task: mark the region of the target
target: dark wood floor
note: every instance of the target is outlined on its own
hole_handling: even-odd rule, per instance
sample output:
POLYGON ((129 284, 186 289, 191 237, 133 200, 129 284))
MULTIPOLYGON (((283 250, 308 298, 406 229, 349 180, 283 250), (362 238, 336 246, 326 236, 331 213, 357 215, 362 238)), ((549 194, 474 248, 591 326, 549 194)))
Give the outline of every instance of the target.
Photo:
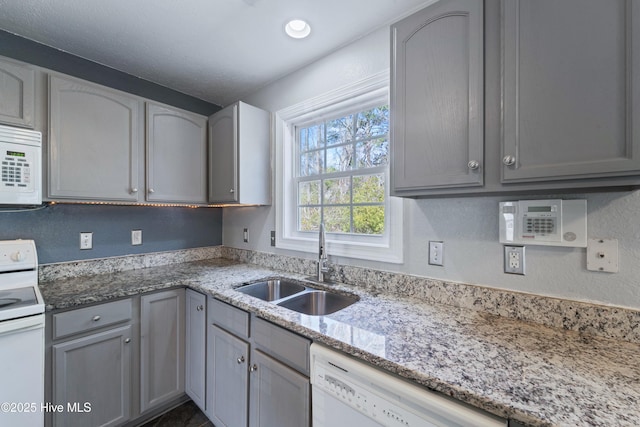
POLYGON ((214 427, 213 423, 211 423, 201 410, 191 401, 189 401, 181 405, 153 420, 148 422, 140 427, 214 427))

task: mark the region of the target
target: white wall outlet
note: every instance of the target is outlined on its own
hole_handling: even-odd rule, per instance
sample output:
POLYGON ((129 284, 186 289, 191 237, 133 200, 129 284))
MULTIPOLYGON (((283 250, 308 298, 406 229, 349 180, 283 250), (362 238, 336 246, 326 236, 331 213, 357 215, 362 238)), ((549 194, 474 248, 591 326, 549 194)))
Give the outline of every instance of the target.
POLYGON ((243 239, 244 243, 248 243, 249 241, 249 233, 248 228, 244 228, 243 231, 243 239))
POLYGON ((80 249, 83 250, 87 250, 92 249, 92 232, 81 232, 80 235, 80 249))
POLYGON ((514 274, 525 275, 525 246, 504 246, 504 272, 507 273, 514 274))
POLYGON ((434 265, 443 266, 443 257, 444 243, 441 241, 429 241, 429 264, 434 265))
POLYGON ((587 248, 587 270, 593 271, 610 272, 615 273, 619 272, 618 239, 613 239, 596 238, 592 239, 588 239, 587 248))
POLYGON ((142 245, 142 230, 131 230, 131 245, 142 245))

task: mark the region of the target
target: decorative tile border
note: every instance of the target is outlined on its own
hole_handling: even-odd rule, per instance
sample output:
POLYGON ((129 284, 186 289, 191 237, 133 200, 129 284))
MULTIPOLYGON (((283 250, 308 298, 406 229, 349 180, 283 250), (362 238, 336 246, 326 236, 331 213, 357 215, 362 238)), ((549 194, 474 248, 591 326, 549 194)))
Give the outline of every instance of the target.
MULTIPOLYGON (((334 265, 334 271, 331 278, 335 281, 363 288, 368 291, 415 298, 425 301, 489 313, 495 315, 593 335, 640 343, 640 311, 627 308, 594 304, 551 297, 504 290, 477 285, 443 281, 405 274, 370 269, 359 267, 334 265)), ((312 275, 315 269, 315 261, 287 256, 223 247, 222 252, 223 257, 266 267, 295 273, 312 275)))
POLYGON ((105 258, 99 259, 85 260, 39 265, 39 281, 44 282, 75 277, 118 272, 192 261, 214 258, 222 258, 222 246, 214 247, 207 247, 187 249, 173 251, 139 254, 105 258))

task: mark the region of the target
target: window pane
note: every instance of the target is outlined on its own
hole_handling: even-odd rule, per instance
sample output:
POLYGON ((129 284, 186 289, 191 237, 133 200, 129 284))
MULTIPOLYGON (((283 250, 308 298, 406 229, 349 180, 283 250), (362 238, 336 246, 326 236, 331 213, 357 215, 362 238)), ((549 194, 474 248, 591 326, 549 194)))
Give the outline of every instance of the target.
POLYGON ((301 231, 318 231, 321 217, 321 212, 319 207, 311 208, 313 207, 306 207, 302 208, 298 208, 298 214, 299 224, 298 229, 301 231))
POLYGON ((320 181, 311 181, 309 182, 303 182, 299 183, 299 187, 298 202, 299 205, 320 205, 320 181))
POLYGON ((346 142, 351 141, 353 137, 353 116, 349 115, 338 119, 327 122, 327 145, 339 144, 346 142))
POLYGON ((389 131, 389 106, 383 106, 359 113, 357 117, 357 124, 356 139, 362 139, 377 136, 386 135, 389 131))
POLYGON ((353 145, 344 145, 346 146, 341 146, 327 149, 327 159, 326 172, 328 173, 348 170, 352 168, 353 160, 353 145))
POLYGON ((354 176, 353 179, 353 203, 380 203, 384 202, 385 192, 385 181, 383 173, 376 175, 354 176))
POLYGON ((388 156, 389 144, 387 138, 380 138, 356 143, 356 168, 365 168, 378 166, 382 166, 388 164, 388 156))
POLYGON ((351 230, 350 211, 350 207, 324 207, 324 218, 325 227, 327 232, 342 233, 349 233, 351 230))
POLYGON ((318 125, 307 128, 308 137, 307 148, 309 150, 317 149, 324 145, 324 127, 323 123, 318 125))
POLYGON ((355 233, 375 235, 383 234, 384 230, 384 206, 355 206, 353 209, 354 231, 355 233))
POLYGON ((339 204, 350 204, 350 192, 351 178, 347 177, 343 178, 329 179, 323 180, 324 186, 324 205, 339 204))
POLYGON ((313 152, 305 153, 300 155, 300 176, 307 176, 316 175, 322 173, 323 169, 323 151, 311 151, 313 152))

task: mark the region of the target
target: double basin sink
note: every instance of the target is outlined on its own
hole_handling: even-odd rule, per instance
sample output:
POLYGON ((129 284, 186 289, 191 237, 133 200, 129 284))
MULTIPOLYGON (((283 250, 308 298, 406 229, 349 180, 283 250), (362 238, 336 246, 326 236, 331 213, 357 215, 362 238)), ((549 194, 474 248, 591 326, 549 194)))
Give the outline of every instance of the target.
POLYGON ((355 296, 345 295, 323 290, 319 290, 303 284, 285 279, 273 279, 245 285, 236 289, 237 291, 303 314, 318 316, 327 315, 333 313, 349 306, 360 299, 355 296))

